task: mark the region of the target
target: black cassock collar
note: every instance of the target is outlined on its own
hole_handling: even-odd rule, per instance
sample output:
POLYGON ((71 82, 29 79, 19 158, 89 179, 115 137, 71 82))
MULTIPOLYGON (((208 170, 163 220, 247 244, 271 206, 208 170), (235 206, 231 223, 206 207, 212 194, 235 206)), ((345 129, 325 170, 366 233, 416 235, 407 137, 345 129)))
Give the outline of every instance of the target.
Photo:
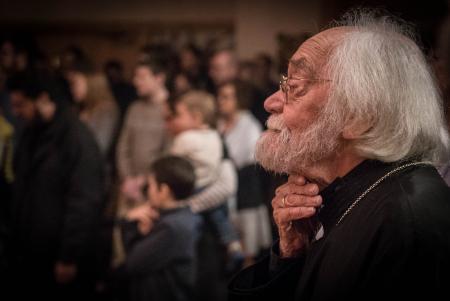
MULTIPOLYGON (((318 217, 324 229, 325 234, 332 228, 333 228, 344 213, 359 196, 368 188, 380 178, 390 171, 405 162, 384 163, 376 160, 365 160, 353 169, 346 175, 344 177, 335 179, 333 182, 320 192, 323 200, 322 206, 319 211, 318 217)), ((380 189, 382 184, 378 187, 374 189, 380 189)))

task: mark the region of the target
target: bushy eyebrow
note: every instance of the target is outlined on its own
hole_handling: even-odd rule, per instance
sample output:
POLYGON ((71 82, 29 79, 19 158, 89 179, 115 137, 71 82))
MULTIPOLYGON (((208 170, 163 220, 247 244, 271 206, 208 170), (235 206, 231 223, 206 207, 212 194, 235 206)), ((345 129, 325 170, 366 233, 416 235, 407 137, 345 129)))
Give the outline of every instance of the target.
POLYGON ((314 69, 310 63, 304 58, 299 58, 301 59, 290 59, 289 61, 289 65, 293 67, 295 69, 300 71, 305 72, 311 75, 314 75, 314 69))

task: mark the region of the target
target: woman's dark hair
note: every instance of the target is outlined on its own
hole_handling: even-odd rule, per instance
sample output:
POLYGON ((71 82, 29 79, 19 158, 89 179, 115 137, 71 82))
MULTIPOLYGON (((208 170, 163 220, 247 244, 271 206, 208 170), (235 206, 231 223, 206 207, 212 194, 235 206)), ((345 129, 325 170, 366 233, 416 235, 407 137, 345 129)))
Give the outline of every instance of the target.
POLYGON ((49 74, 42 72, 33 71, 29 70, 30 71, 25 71, 19 72, 10 77, 7 82, 7 87, 8 91, 18 91, 22 93, 33 101, 35 101, 40 94, 44 92, 48 93, 52 101, 61 105, 67 102, 67 91, 64 90, 63 84, 61 79, 49 74))
POLYGON ((182 157, 174 156, 165 156, 155 161, 151 166, 150 171, 154 176, 158 185, 164 184, 168 185, 176 200, 181 200, 186 198, 193 194, 195 186, 195 182, 196 178, 194 168, 190 162, 182 157))

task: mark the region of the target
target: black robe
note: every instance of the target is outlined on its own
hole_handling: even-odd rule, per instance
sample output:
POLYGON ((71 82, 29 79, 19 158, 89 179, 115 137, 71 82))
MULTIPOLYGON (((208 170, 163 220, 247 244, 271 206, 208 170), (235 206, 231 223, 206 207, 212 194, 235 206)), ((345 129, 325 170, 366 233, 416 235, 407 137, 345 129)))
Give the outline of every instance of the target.
POLYGON ((230 300, 375 300, 396 298, 404 300, 419 299, 431 300, 437 296, 442 295, 441 300, 450 300, 450 189, 441 178, 434 167, 424 165, 409 167, 392 175, 364 197, 349 213, 339 225, 335 225, 347 209, 365 190, 381 177, 402 163, 387 164, 376 161, 366 160, 342 178, 337 179, 321 192, 323 199, 323 205, 317 217, 323 226, 324 233, 323 237, 313 242, 307 252, 298 258, 282 259, 278 256, 277 243, 273 246, 271 255, 255 265, 239 273, 231 282, 229 288, 230 300))
POLYGON ((19 142, 15 156, 15 182, 13 188, 13 198, 11 218, 12 244, 13 255, 11 259, 13 273, 18 277, 12 277, 15 285, 34 289, 17 291, 23 294, 30 293, 40 297, 56 290, 54 267, 56 262, 60 261, 77 265, 78 273, 76 280, 84 281, 92 275, 95 246, 94 240, 101 212, 104 192, 104 179, 102 159, 92 133, 68 110, 59 108, 51 122, 32 125, 25 130, 19 142))

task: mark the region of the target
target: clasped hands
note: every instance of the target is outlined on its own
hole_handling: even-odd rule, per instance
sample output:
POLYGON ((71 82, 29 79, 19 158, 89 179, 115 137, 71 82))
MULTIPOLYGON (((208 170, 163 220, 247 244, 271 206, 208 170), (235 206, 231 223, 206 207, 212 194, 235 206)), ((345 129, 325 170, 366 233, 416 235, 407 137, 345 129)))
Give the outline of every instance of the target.
POLYGON ((302 176, 296 176, 290 175, 288 182, 277 188, 275 195, 272 201, 273 213, 274 220, 278 228, 280 240, 280 256, 283 258, 292 258, 300 256, 307 248, 317 228, 317 221, 312 218, 322 203, 322 198, 319 194, 319 188, 317 184, 312 183, 308 183, 306 179, 302 176))

